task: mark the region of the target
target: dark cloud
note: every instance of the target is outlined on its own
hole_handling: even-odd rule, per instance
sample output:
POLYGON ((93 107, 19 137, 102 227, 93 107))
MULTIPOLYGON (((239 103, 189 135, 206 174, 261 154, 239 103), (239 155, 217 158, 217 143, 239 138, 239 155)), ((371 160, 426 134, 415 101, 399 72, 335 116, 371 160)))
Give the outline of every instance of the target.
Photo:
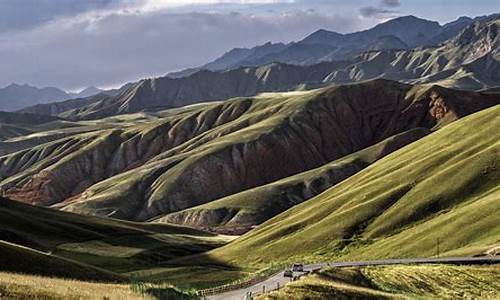
POLYGON ((401 4, 400 0, 382 0, 381 3, 382 6, 389 7, 397 7, 401 6, 401 4))
POLYGON ((370 6, 366 7, 363 7, 359 9, 360 14, 364 17, 371 18, 375 18, 384 17, 389 14, 394 13, 394 11, 386 9, 370 6))
POLYGON ((0 32, 4 32, 14 30, 20 30, 32 28, 54 20, 60 17, 73 16, 85 12, 98 9, 117 7, 128 0, 0 0, 0 32))
POLYGON ((384 19, 395 16, 399 12, 393 9, 401 5, 400 0, 381 0, 378 6, 369 6, 360 8, 359 11, 362 17, 380 19, 384 19))
POLYGON ((270 41, 287 41, 296 40, 320 28, 345 32, 359 29, 360 24, 357 16, 327 15, 316 11, 298 10, 262 15, 239 13, 173 13, 167 9, 148 13, 136 12, 126 13, 120 12, 101 15, 95 14, 60 19, 32 29, 5 35, 0 44, 0 64, 5 72, 0 72, 0 86, 13 82, 26 82, 40 86, 54 85, 66 88, 77 88, 93 85, 101 86, 115 84, 154 75, 162 75, 170 71, 191 66, 200 65, 218 56, 233 47, 252 46, 270 41))

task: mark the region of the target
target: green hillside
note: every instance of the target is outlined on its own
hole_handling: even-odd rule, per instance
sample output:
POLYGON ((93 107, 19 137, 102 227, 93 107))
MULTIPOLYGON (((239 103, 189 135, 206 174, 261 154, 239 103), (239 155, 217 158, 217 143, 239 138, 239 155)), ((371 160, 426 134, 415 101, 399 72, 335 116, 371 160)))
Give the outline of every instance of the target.
POLYGON ((105 270, 96 268, 83 264, 46 253, 6 242, 0 240, 0 270, 4 271, 28 274, 34 274, 49 277, 71 278, 76 279, 92 281, 108 281, 121 282, 125 281, 125 277, 105 270))
POLYGON ((320 260, 417 257, 427 257, 436 255, 436 245, 439 238, 441 255, 473 255, 480 254, 499 244, 500 228, 498 224, 500 185, 499 153, 500 149, 500 106, 495 106, 453 123, 434 133, 391 154, 346 180, 321 194, 278 215, 227 246, 209 252, 204 257, 216 258, 231 265, 253 267, 294 260, 320 260))
MULTIPOLYGON (((14 254, 18 250, 34 258, 29 261, 35 261, 39 258, 46 260, 47 256, 42 255, 34 249, 67 258, 86 264, 121 273, 163 264, 170 259, 203 252, 225 244, 228 240, 226 238, 183 227, 163 224, 145 224, 122 221, 112 219, 84 216, 44 208, 34 207, 0 198, 0 240, 31 248, 33 250, 9 246, 9 252, 14 254)), ((0 264, 0 270, 16 271, 16 265, 22 273, 30 270, 21 264, 14 263, 5 270, 0 264)), ((58 258, 48 257, 54 261, 58 258)))
POLYGON ((234 233, 244 232, 293 206, 311 198, 365 168, 379 159, 404 146, 421 138, 430 132, 427 128, 416 128, 388 138, 379 143, 314 169, 232 195, 223 198, 209 203, 171 214, 157 220, 159 222, 168 222, 196 227, 200 227, 215 231, 234 233))
POLYGON ((500 268, 493 266, 458 266, 436 265, 424 265, 420 266, 397 266, 342 268, 327 268, 297 281, 289 283, 280 291, 267 294, 257 298, 261 299, 385 299, 467 299, 495 299, 500 289, 500 268))

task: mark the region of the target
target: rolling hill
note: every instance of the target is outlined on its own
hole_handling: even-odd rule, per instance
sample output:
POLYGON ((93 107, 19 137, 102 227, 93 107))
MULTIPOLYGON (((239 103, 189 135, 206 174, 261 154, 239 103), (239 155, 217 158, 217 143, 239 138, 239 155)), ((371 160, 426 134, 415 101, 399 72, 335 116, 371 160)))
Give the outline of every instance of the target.
MULTIPOLYGON (((240 209, 223 203, 246 202, 248 192, 255 188, 262 196, 248 204, 261 211, 249 219, 244 212, 232 220, 231 226, 249 228, 324 190, 353 174, 383 156, 420 137, 430 130, 435 130, 459 118, 499 103, 498 94, 458 91, 435 86, 417 85, 413 86, 385 80, 376 80, 351 85, 335 86, 304 92, 265 94, 256 97, 232 99, 221 103, 208 103, 158 113, 125 115, 94 121, 71 122, 69 127, 47 132, 48 140, 31 147, 32 139, 24 140, 18 137, 17 147, 22 147, 24 141, 30 146, 0 157, 0 190, 5 196, 18 201, 80 213, 140 221, 156 219, 187 209, 206 204, 215 209, 220 225, 234 217, 240 209), (280 201, 276 200, 271 209, 259 209, 261 203, 270 204, 266 199, 286 191, 280 201), (345 156, 379 143, 383 143, 351 157, 345 156)), ((190 225, 205 227, 204 220, 212 224, 208 215, 190 225)), ((178 215, 166 219, 184 224, 190 223, 178 215)))
POLYGON ((251 267, 294 260, 326 260, 339 259, 346 260, 432 256, 436 254, 436 243, 438 239, 442 256, 478 255, 498 246, 499 229, 496 217, 499 211, 499 143, 500 107, 498 105, 457 121, 381 159, 360 172, 311 199, 288 210, 264 223, 232 243, 208 253, 204 257, 217 258, 230 265, 251 267))
POLYGON ((2 198, 0 200, 0 270, 7 271, 77 279, 112 281, 125 281, 126 275, 116 274, 159 265, 170 259, 202 252, 219 246, 227 242, 225 238, 187 228, 172 225, 144 224, 77 215, 45 208, 35 207, 2 198))

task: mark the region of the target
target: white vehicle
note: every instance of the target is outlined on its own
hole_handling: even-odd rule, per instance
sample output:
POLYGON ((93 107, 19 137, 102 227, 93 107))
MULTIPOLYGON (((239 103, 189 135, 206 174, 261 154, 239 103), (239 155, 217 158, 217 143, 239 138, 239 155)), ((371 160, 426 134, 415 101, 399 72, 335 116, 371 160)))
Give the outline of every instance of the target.
POLYGON ((292 266, 292 271, 295 272, 304 272, 304 265, 301 263, 294 263, 292 266))

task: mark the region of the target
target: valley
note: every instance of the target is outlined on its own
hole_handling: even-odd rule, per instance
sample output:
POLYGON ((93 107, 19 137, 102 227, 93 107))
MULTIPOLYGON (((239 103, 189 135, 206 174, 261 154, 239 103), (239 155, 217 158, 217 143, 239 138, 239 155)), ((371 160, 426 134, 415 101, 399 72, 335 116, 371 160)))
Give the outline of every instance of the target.
POLYGON ((89 88, 77 94, 56 89, 14 85, 0 90, 0 137, 0 297, 44 299, 197 299, 241 299, 245 292, 260 290, 254 299, 372 299, 500 296, 498 259, 500 251, 500 88, 499 14, 470 18, 466 16, 445 24, 406 15, 390 19, 364 30, 344 34, 321 29, 296 42, 271 42, 248 48, 235 48, 206 64, 105 89, 89 88), (275 284, 278 290, 259 292, 265 283, 275 284), (306 272, 289 269, 303 263, 306 272))

